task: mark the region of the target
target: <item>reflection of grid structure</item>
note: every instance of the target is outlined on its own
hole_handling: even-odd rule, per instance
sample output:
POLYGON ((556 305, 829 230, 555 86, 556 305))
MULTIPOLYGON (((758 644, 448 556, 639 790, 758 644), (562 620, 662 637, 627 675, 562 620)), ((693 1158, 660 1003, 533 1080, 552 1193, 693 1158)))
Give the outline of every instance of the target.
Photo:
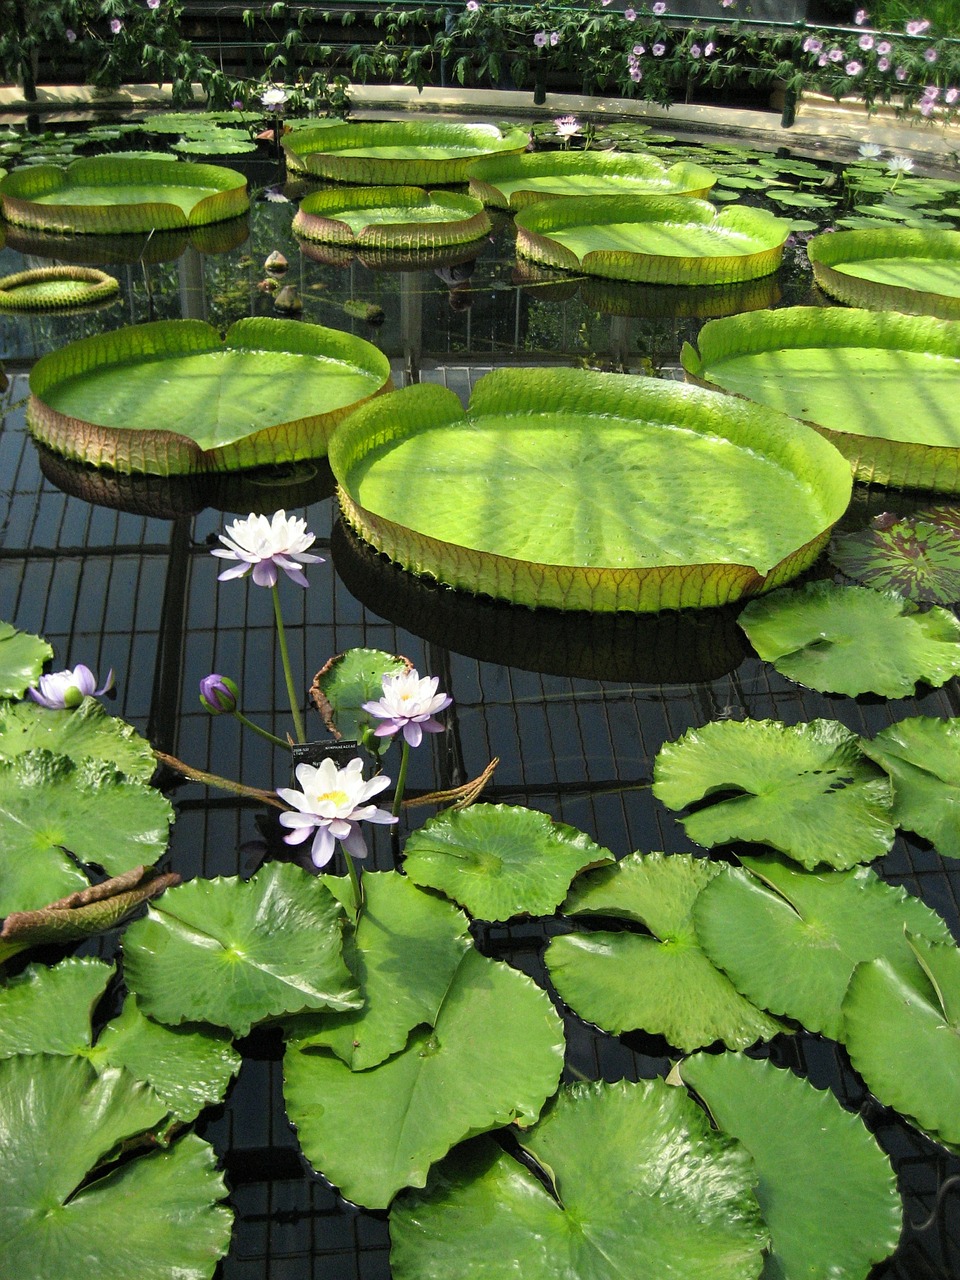
MULTIPOLYGON (((242 582, 217 583, 218 564, 208 553, 225 518, 214 510, 172 521, 120 513, 64 496, 40 475, 35 451, 25 443, 22 408, 8 412, 0 442, 0 473, 5 479, 0 570, 0 615, 51 640, 59 666, 84 661, 101 673, 115 666, 121 695, 115 710, 163 746, 196 765, 257 786, 285 783, 270 745, 240 731, 230 717, 210 718, 196 702, 197 683, 212 670, 237 677, 246 713, 278 734, 286 732, 285 689, 274 656, 271 596, 242 582)), ((906 714, 960 714, 955 686, 898 703, 827 697, 796 687, 752 658, 707 683, 666 685, 541 674, 461 656, 387 622, 352 596, 329 564, 310 569, 311 591, 283 586, 293 664, 310 678, 330 655, 358 645, 407 654, 422 672, 436 673, 456 701, 445 716, 451 730, 412 755, 410 790, 457 784, 477 774, 494 754, 502 759, 487 798, 545 809, 621 854, 635 850, 689 850, 683 829, 649 792, 653 758, 663 742, 716 718, 838 719, 867 737, 906 714)), ((222 1265, 222 1280, 386 1280, 389 1274, 386 1217, 347 1207, 324 1182, 306 1173, 281 1102, 280 1040, 255 1032, 229 1103, 203 1126, 225 1163, 237 1219, 230 1258, 222 1265)), ((864 1114, 897 1167, 909 1226, 895 1258, 878 1273, 890 1280, 950 1280, 960 1272, 960 1199, 950 1185, 960 1165, 866 1095, 837 1045, 803 1033, 777 1039, 770 1052, 779 1065, 796 1068, 864 1114)), ((263 855, 260 810, 231 796, 183 784, 173 792, 179 815, 172 841, 173 864, 186 876, 248 874, 263 855)), ((567 1016, 568 1078, 644 1078, 665 1070, 668 1045, 640 1032, 617 1040, 567 1016)), ((960 932, 959 869, 901 835, 881 871, 935 908, 960 932)), ((541 958, 544 931, 538 923, 477 927, 481 948, 546 981, 541 958)), ((333 503, 324 499, 306 512, 324 555, 331 542, 333 503)), ((465 394, 477 367, 433 367, 424 375, 465 394)), ((376 828, 374 866, 390 866, 388 833, 376 828)), ((283 506, 283 489, 272 490, 264 509, 283 506)), ((23 378, 6 395, 10 405, 26 393, 23 378)))

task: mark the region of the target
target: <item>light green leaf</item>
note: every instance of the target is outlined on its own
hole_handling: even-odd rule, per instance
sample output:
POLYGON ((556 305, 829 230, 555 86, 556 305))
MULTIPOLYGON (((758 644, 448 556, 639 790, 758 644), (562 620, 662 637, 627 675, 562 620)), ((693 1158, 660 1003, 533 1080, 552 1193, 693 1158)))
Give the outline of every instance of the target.
POLYGON ((898 825, 929 840, 941 855, 960 859, 960 720, 917 716, 898 722, 879 733, 874 739, 861 744, 864 751, 888 772, 893 782, 893 817, 898 825))
POLYGON ((95 698, 87 697, 75 709, 59 711, 43 708, 32 702, 6 705, 0 704, 0 759, 8 760, 28 750, 43 748, 55 754, 68 757, 76 763, 89 758, 108 763, 130 778, 148 783, 158 765, 150 744, 125 722, 109 715, 95 698))
POLYGON ((916 605, 895 595, 885 595, 866 588, 837 586, 829 581, 815 581, 798 590, 782 590, 748 604, 738 620, 761 658, 772 663, 782 675, 818 690, 855 696, 870 692, 893 699, 913 695, 920 680, 939 688, 960 671, 960 622, 952 613, 938 606, 920 614, 916 605))
POLYGON ((19 698, 23 696, 27 687, 36 685, 43 671, 44 664, 54 656, 52 647, 40 637, 19 631, 9 622, 0 622, 0 698, 19 698))
POLYGON ((438 889, 480 919, 498 921, 521 915, 550 915, 562 901, 574 876, 583 870, 613 861, 614 855, 577 829, 555 822, 541 812, 518 806, 476 804, 463 810, 441 814, 410 835, 405 846, 404 871, 419 886, 438 889))
POLYGON ((544 1180, 487 1139, 458 1150, 435 1171, 424 1194, 406 1193, 391 1211, 392 1272, 396 1280, 484 1280, 507 1275, 533 1280, 634 1280, 641 1274, 663 1280, 750 1280, 760 1274, 768 1236, 752 1192, 757 1173, 742 1146, 712 1130, 704 1113, 683 1091, 654 1080, 637 1083, 590 1083, 565 1088, 537 1126, 519 1139, 543 1172, 544 1180))
POLYGON ((470 942, 468 919, 449 902, 419 890, 409 879, 395 872, 365 873, 363 877, 364 904, 356 929, 347 931, 343 955, 363 994, 363 1007, 354 1012, 304 1015, 287 1025, 299 1048, 327 1046, 355 1071, 375 1066, 405 1046, 410 1031, 419 1024, 433 1026, 449 985, 470 942))
POLYGON ((115 1068, 97 1076, 90 1064, 77 1058, 28 1055, 0 1061, 0 1147, 4 1176, 0 1183, 0 1250, 8 1275, 56 1277, 60 1280, 168 1280, 209 1280, 229 1245, 231 1214, 215 1202, 226 1194, 210 1146, 191 1133, 166 1151, 156 1151, 121 1164, 102 1177, 89 1179, 121 1142, 158 1126, 166 1111, 150 1089, 115 1068))
POLYGON ((51 967, 33 964, 0 989, 0 1058, 32 1054, 77 1055, 89 1048, 92 1041, 91 1016, 114 972, 113 966, 91 958, 68 958, 51 967))
POLYGON ((742 841, 768 844, 809 869, 825 863, 841 870, 886 854, 894 840, 889 780, 861 754, 858 737, 835 721, 820 720, 788 726, 777 721, 727 721, 709 723, 662 747, 655 762, 653 792, 669 808, 680 809, 705 799, 708 803, 681 821, 691 839, 706 847, 742 841))
POLYGON ((632 854, 612 867, 602 869, 576 881, 563 909, 568 915, 596 915, 618 917, 645 924, 656 937, 601 931, 555 937, 549 944, 545 957, 552 981, 560 996, 579 1016, 613 1033, 639 1029, 664 1036, 670 1044, 686 1051, 721 1040, 731 1048, 742 1048, 785 1029, 739 994, 729 979, 706 958, 699 944, 690 912, 699 893, 721 869, 718 865, 686 855, 632 854))
POLYGON ((842 1109, 830 1091, 821 1091, 789 1071, 779 1070, 768 1061, 757 1061, 740 1054, 696 1055, 680 1064, 680 1076, 705 1102, 719 1128, 739 1140, 756 1161, 759 1177, 757 1195, 763 1217, 771 1233, 771 1250, 763 1275, 768 1280, 864 1280, 873 1265, 886 1257, 895 1249, 901 1229, 902 1210, 894 1173, 888 1160, 858 1116, 842 1109))
POLYGON ((511 1123, 531 1124, 557 1086, 563 1059, 563 1027, 547 996, 529 978, 505 965, 486 958, 471 948, 464 954, 437 1015, 435 1027, 415 1030, 403 1052, 366 1071, 353 1071, 329 1051, 288 1047, 284 1069, 287 1110, 309 1162, 352 1200, 372 1208, 386 1208, 397 1191, 404 1186, 424 1186, 430 1166, 466 1137, 511 1123), (358 1117, 376 1118, 371 1124, 358 1123, 358 1117))
POLYGON ((773 855, 742 860, 748 870, 730 869, 715 878, 701 893, 694 906, 694 922, 702 947, 713 963, 725 970, 738 990, 760 1007, 799 1021, 805 1028, 842 1039, 841 1005, 853 970, 859 962, 884 956, 899 973, 914 974, 917 961, 903 934, 906 929, 937 942, 950 940, 949 929, 937 914, 899 888, 887 885, 866 867, 815 874, 798 871, 773 855))
POLYGON ((256 1021, 306 1009, 359 1007, 360 997, 341 956, 343 910, 323 884, 293 864, 270 862, 249 882, 234 878, 198 879, 168 891, 146 917, 129 926, 125 938, 125 974, 129 988, 137 994, 142 1011, 156 1020, 174 1026, 187 1022, 206 1022, 230 1028, 236 1035, 245 1035, 256 1021))

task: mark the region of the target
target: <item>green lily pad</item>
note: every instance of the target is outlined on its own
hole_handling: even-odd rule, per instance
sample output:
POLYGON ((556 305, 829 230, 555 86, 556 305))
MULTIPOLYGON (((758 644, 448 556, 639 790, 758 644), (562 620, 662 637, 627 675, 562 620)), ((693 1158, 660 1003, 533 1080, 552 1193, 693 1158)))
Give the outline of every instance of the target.
POLYGON ((0 621, 0 698, 21 698, 29 686, 36 686, 46 662, 54 656, 52 647, 41 637, 17 630, 12 624, 0 621))
POLYGON ((652 1079, 638 1083, 587 1083, 565 1088, 537 1126, 520 1137, 522 1147, 542 1171, 542 1178, 487 1139, 463 1148, 437 1168, 424 1194, 406 1193, 391 1210, 391 1268, 396 1280, 488 1280, 493 1276, 513 1275, 535 1280, 637 1280, 638 1269, 661 1280, 751 1280, 760 1274, 768 1236, 752 1192, 756 1177, 752 1161, 739 1144, 712 1130, 702 1110, 681 1090, 652 1079))
POLYGON ((156 321, 82 339, 41 357, 31 370, 28 421, 32 434, 57 453, 113 471, 162 475, 231 470, 322 455, 331 430, 355 406, 391 386, 389 361, 376 347, 349 334, 297 321, 256 317, 235 322, 222 340, 217 329, 200 320, 156 321))
POLYGON ((662 747, 655 762, 653 792, 670 809, 680 809, 703 800, 707 805, 681 820, 689 837, 706 848, 741 840, 770 845, 810 870, 823 863, 842 870, 884 855, 893 844, 895 830, 891 815, 892 792, 888 779, 861 753, 858 737, 836 721, 820 720, 789 726, 776 721, 730 720, 707 724, 662 747))
POLYGON ((960 859, 960 720, 917 716, 897 722, 862 744, 863 751, 888 772, 893 782, 893 817, 898 825, 929 840, 942 855, 960 859))
POLYGON ((903 229, 847 231, 818 237, 808 242, 807 249, 817 283, 831 296, 854 306, 955 319, 960 317, 960 231, 903 229))
POLYGON ((876 590, 893 592, 908 599, 927 603, 950 604, 960 600, 960 537, 955 530, 912 518, 896 520, 882 516, 875 519, 870 528, 834 537, 829 549, 830 559, 844 574, 876 590))
POLYGON ((820 691, 856 695, 871 692, 891 699, 912 695, 920 681, 939 688, 960 671, 960 623, 953 614, 937 606, 922 614, 910 601, 864 588, 835 586, 832 582, 816 581, 799 590, 782 590, 747 605, 738 619, 759 657, 771 662, 782 675, 820 691))
POLYGON ((344 912, 324 884, 292 864, 269 863, 250 881, 222 877, 210 880, 195 880, 169 891, 145 918, 129 926, 124 939, 125 977, 145 1014, 175 1027, 185 1022, 209 1022, 245 1036, 255 1022, 307 1009, 348 1009, 360 1006, 361 999, 340 954, 344 912))
POLYGON ((62 849, 68 849, 78 860, 103 867, 110 874, 119 874, 135 863, 154 864, 165 850, 174 810, 160 793, 122 776, 108 766, 91 760, 78 764, 40 749, 29 751, 0 766, 0 914, 35 909, 85 887, 89 881, 62 849))
POLYGON ((57 755, 69 757, 76 765, 87 758, 107 763, 130 778, 148 783, 158 765, 149 743, 124 721, 109 715, 95 698, 87 697, 75 709, 59 711, 43 708, 32 702, 6 705, 0 704, 0 759, 9 761, 26 751, 43 748, 57 755))
POLYGON ((429 573, 445 584, 525 604, 567 609, 651 611, 725 603, 784 581, 812 562, 850 498, 848 467, 812 433, 802 433, 781 417, 754 416, 742 401, 703 394, 662 380, 559 368, 498 370, 478 380, 466 412, 455 393, 435 385, 414 385, 362 407, 334 435, 330 455, 344 517, 364 539, 415 573, 429 573))
POLYGON ((471 242, 488 234, 492 224, 480 201, 472 197, 441 191, 428 192, 419 187, 374 187, 326 190, 309 194, 302 199, 293 223, 294 233, 307 239, 348 246, 358 252, 364 249, 427 252, 434 249, 471 242))
POLYGON ((719 214, 711 203, 684 196, 628 196, 614 195, 542 201, 520 211, 516 218, 518 254, 550 266, 609 278, 667 285, 696 285, 729 283, 760 278, 778 270, 789 231, 788 224, 766 211, 743 205, 725 207, 719 214))
POLYGON ((92 1044, 91 1016, 114 972, 113 966, 92 958, 68 958, 51 967, 33 964, 0 988, 0 1058, 34 1054, 69 1055, 83 1054, 92 1044))
POLYGON ((412 665, 406 658, 379 650, 353 648, 330 659, 314 678, 310 694, 329 731, 338 739, 366 741, 378 721, 362 708, 365 701, 378 701, 383 694, 383 677, 410 670, 412 665))
POLYGON ((249 209, 245 177, 223 167, 126 158, 121 154, 78 159, 64 169, 47 164, 17 169, 0 180, 0 206, 7 221, 34 229, 86 233, 127 233, 203 225, 236 217, 249 209))
POLYGON ((728 974, 738 990, 759 1007, 800 1022, 806 1029, 842 1039, 841 1004, 855 966, 862 961, 883 957, 901 973, 911 974, 917 963, 904 935, 905 928, 936 942, 949 941, 950 933, 942 919, 918 900, 882 881, 867 868, 812 874, 795 870, 773 856, 743 859, 745 870, 730 869, 713 879, 696 900, 693 916, 698 938, 707 956, 728 974))
POLYGON ((768 187, 766 193, 769 199, 788 208, 833 208, 835 201, 813 192, 793 190, 772 189, 768 187))
POLYGON ((614 855, 577 829, 552 820, 544 813, 519 806, 476 804, 461 811, 441 813, 409 836, 405 847, 404 870, 415 884, 438 890, 468 910, 473 917, 492 921, 506 920, 517 915, 550 915, 563 900, 577 873, 614 860, 614 855))
POLYGON ((901 1229, 902 1209, 896 1179, 887 1158, 858 1116, 842 1109, 831 1092, 819 1090, 789 1071, 779 1070, 770 1063, 730 1053, 718 1055, 699 1054, 681 1063, 679 1073, 705 1103, 720 1129, 739 1140, 755 1160, 759 1175, 757 1195, 763 1217, 771 1232, 771 1251, 763 1274, 769 1280, 864 1280, 873 1266, 895 1250, 901 1229))
POLYGON ((801 306, 724 318, 705 323, 697 339, 699 352, 685 343, 680 360, 691 380, 741 395, 816 426, 849 460, 857 478, 868 483, 960 492, 960 422, 955 411, 956 384, 960 373, 960 326, 929 317, 854 309, 801 306))
POLYGON ((906 976, 882 958, 864 963, 855 969, 843 1006, 844 1037, 852 1063, 876 1096, 885 1104, 896 1108, 938 1139, 955 1146, 960 1143, 960 953, 954 944, 936 944, 910 935, 919 969, 906 976))
POLYGON ((547 996, 528 977, 471 949, 465 952, 447 989, 434 1028, 416 1029, 404 1050, 370 1070, 353 1071, 331 1052, 289 1046, 284 1061, 284 1085, 288 1116, 296 1127, 305 1157, 349 1199, 371 1208, 385 1208, 403 1186, 424 1186, 431 1165, 466 1137, 512 1123, 531 1125, 558 1083, 563 1057, 563 1027, 547 996), (360 1116, 376 1117, 372 1125, 357 1124, 360 1116))
POLYGON ((39 311, 93 306, 117 296, 120 291, 119 282, 112 276, 93 268, 66 265, 24 271, 0 278, 0 312, 39 311))
POLYGON ((444 121, 416 120, 412 121, 367 122, 298 129, 281 140, 290 172, 364 185, 446 185, 467 181, 471 163, 484 156, 525 151, 530 135, 519 128, 503 133, 494 125, 448 123, 444 121))
POLYGON ((243 129, 218 127, 207 132, 182 138, 172 144, 174 150, 184 155, 208 155, 213 156, 247 154, 257 150, 257 142, 243 129))
POLYGON ((543 199, 555 197, 591 197, 614 194, 706 196, 716 181, 716 175, 699 165, 681 161, 669 166, 649 153, 632 154, 593 150, 570 152, 544 152, 492 157, 475 161, 469 169, 470 193, 488 206, 516 210, 543 199))
POLYGON ((614 1033, 637 1029, 665 1036, 669 1043, 685 1051, 721 1040, 730 1048, 744 1048, 760 1039, 769 1039, 784 1027, 743 998, 726 976, 707 959, 699 945, 691 914, 698 893, 720 870, 719 865, 687 855, 631 854, 613 867, 594 872, 576 881, 563 908, 571 916, 599 914, 644 923, 655 936, 597 931, 554 937, 544 956, 553 983, 562 999, 582 1018, 614 1033))
POLYGON ((410 1031, 419 1024, 433 1027, 449 985, 470 943, 468 919, 450 903, 421 891, 407 878, 395 872, 367 873, 363 877, 364 904, 355 931, 348 932, 344 947, 344 957, 363 994, 363 1007, 352 1012, 304 1015, 288 1024, 288 1032, 300 1048, 328 1046, 354 1071, 375 1066, 404 1047, 410 1031))
POLYGON ((90 1064, 77 1058, 29 1055, 0 1061, 0 1105, 4 1176, 0 1189, 0 1249, 9 1275, 56 1276, 61 1280, 128 1280, 135 1275, 141 1280, 209 1280, 229 1244, 232 1214, 217 1203, 226 1193, 209 1145, 190 1133, 167 1150, 151 1152, 113 1167, 103 1176, 91 1176, 117 1150, 118 1144, 154 1129, 165 1117, 165 1107, 147 1086, 114 1068, 98 1076, 90 1064))

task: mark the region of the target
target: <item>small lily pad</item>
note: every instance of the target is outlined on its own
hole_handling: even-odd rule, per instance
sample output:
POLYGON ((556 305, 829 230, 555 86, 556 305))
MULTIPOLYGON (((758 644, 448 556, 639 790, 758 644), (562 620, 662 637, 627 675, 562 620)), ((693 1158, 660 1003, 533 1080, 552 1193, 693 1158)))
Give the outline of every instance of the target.
POLYGON ((614 861, 614 855, 574 828, 552 820, 544 813, 519 806, 477 804, 459 812, 444 812, 410 835, 405 848, 404 872, 418 885, 438 890, 468 910, 473 917, 497 922, 522 914, 534 916, 551 914, 565 897, 572 880, 580 871, 614 861))
POLYGON ((82 1054, 92 1043, 91 1016, 114 972, 113 966, 92 958, 68 958, 53 966, 33 964, 0 989, 0 1058, 33 1054, 70 1055, 82 1054))
POLYGON ((46 662, 54 656, 52 647, 40 637, 18 630, 9 622, 0 622, 0 698, 19 698, 23 696, 27 688, 37 684, 46 662))
POLYGON ((861 742, 863 751, 888 772, 893 782, 893 817, 898 825, 929 840, 942 855, 960 859, 960 720, 917 716, 900 721, 884 730, 872 740, 861 742))
POLYGON ((760 657, 771 662, 783 676, 818 690, 855 696, 870 692, 893 699, 912 695, 920 681, 939 688, 960 671, 960 621, 940 606, 920 614, 916 605, 901 598, 858 587, 841 587, 829 582, 815 581, 798 590, 779 590, 748 604, 738 619, 760 657))
POLYGON ((310 694, 328 729, 336 738, 362 741, 379 722, 362 709, 364 702, 378 700, 383 694, 382 677, 412 669, 407 658, 377 650, 353 648, 330 659, 314 678, 310 694))
POLYGON ((891 816, 892 790, 888 780, 861 752, 858 737, 835 721, 821 720, 789 726, 776 721, 713 721, 660 748, 654 768, 653 794, 671 809, 679 809, 704 800, 705 805, 681 820, 690 838, 706 848, 739 840, 771 845, 810 870, 823 863, 842 869, 883 856, 893 844, 895 829, 891 816))
POLYGON ((890 521, 880 518, 869 529, 835 536, 829 548, 830 560, 847 576, 875 590, 893 592, 910 600, 946 605, 960 600, 960 534, 954 530, 912 518, 890 521))

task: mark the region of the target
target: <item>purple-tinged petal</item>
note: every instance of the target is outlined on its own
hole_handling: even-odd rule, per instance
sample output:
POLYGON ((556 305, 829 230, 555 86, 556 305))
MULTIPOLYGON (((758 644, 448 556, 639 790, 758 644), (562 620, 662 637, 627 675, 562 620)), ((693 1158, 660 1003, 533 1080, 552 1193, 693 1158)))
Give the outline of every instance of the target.
POLYGON ((272 559, 260 560, 254 567, 252 575, 255 585, 272 588, 276 584, 278 576, 276 567, 272 559))
POLYGON ((250 568, 250 564, 245 563, 232 566, 217 576, 219 581, 225 581, 242 577, 246 575, 250 568))
POLYGON ((335 839, 328 829, 324 826, 318 828, 311 848, 311 858, 313 863, 318 869, 324 867, 332 858, 335 848, 335 839))
POLYGON ((362 859, 367 857, 368 851, 361 829, 357 823, 350 823, 351 829, 347 835, 340 837, 340 842, 347 853, 356 858, 362 859))
POLYGON ((398 732, 401 727, 401 723, 394 719, 390 719, 383 722, 374 729, 374 736, 381 737, 392 735, 398 732))
POLYGON ((422 739, 422 731, 420 726, 415 720, 410 720, 403 726, 403 735, 406 741, 411 747, 415 748, 419 746, 422 739))

